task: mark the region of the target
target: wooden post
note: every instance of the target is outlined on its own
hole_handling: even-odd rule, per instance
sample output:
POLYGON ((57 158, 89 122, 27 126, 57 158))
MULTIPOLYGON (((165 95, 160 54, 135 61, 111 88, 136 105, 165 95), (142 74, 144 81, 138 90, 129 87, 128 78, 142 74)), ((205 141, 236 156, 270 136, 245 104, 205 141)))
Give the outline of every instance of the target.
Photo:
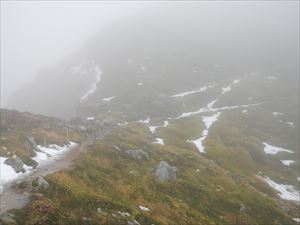
POLYGON ((46 141, 46 137, 44 135, 44 147, 47 147, 46 141))
POLYGON ((28 157, 30 157, 30 152, 28 142, 27 140, 26 143, 28 153, 28 157))
POLYGON ((69 132, 67 127, 67 140, 69 143, 69 132))

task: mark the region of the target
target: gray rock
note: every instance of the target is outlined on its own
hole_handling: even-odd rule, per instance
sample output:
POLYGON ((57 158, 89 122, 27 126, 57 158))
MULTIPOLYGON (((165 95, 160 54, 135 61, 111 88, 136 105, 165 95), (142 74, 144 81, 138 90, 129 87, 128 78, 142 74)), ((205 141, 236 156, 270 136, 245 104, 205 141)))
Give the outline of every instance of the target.
POLYGON ((15 215, 11 213, 5 212, 6 213, 2 213, 0 216, 0 224, 16 224, 15 217, 15 215))
POLYGON ((39 176, 33 180, 32 181, 32 186, 33 190, 37 191, 39 190, 48 188, 49 184, 48 181, 41 176, 39 176))
POLYGON ((169 164, 164 161, 160 161, 159 165, 155 167, 155 175, 159 180, 163 182, 168 181, 172 181, 176 180, 176 176, 177 168, 175 167, 170 166, 169 164))
POLYGON ((144 151, 140 149, 136 149, 138 150, 127 150, 126 153, 133 158, 141 160, 149 160, 149 155, 144 151))
POLYGON ((9 165, 14 169, 16 173, 23 172, 24 174, 25 170, 24 167, 23 169, 24 164, 20 158, 18 156, 14 155, 13 156, 7 159, 6 159, 4 163, 7 165, 9 165))

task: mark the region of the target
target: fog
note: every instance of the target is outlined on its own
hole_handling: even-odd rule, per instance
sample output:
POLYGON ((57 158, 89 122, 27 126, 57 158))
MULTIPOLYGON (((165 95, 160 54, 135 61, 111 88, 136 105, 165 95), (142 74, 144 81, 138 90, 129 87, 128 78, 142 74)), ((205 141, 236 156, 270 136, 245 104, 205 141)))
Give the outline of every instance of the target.
POLYGON ((21 86, 32 80, 38 71, 45 67, 50 67, 59 62, 73 52, 75 52, 96 33, 120 17, 132 14, 142 9, 147 3, 138 4, 130 2, 96 2, 98 1, 85 2, 77 1, 73 2, 69 1, 65 2, 51 1, 1 1, 1 106, 5 106, 9 96, 21 86))
MULTIPOLYGON (((234 36, 242 37, 246 45, 248 40, 264 34, 266 38, 258 37, 267 43, 272 42, 276 45, 276 41, 281 40, 287 46, 295 50, 298 37, 299 2, 293 2, 211 2, 166 2, 162 3, 154 2, 98 2, 94 1, 88 2, 56 2, 41 2, 1 1, 1 107, 6 106, 9 96, 25 84, 31 81, 40 70, 56 65, 72 53, 76 52, 98 33, 104 32, 119 21, 132 17, 138 27, 139 21, 137 16, 133 17, 131 15, 141 15, 148 12, 153 18, 149 17, 149 21, 154 20, 153 26, 163 20, 164 13, 168 14, 168 10, 172 9, 182 17, 188 17, 190 11, 199 12, 199 17, 191 18, 205 25, 205 32, 219 36, 211 40, 211 46, 216 40, 220 41, 225 24, 230 30, 224 37, 224 42, 234 36), (244 33, 245 26, 249 28, 254 33, 244 33), (222 23, 223 19, 227 22, 222 23)), ((177 21, 169 26, 176 26, 177 21)), ((274 52, 270 51, 272 58, 274 52)), ((233 53, 236 49, 232 46, 233 53)))

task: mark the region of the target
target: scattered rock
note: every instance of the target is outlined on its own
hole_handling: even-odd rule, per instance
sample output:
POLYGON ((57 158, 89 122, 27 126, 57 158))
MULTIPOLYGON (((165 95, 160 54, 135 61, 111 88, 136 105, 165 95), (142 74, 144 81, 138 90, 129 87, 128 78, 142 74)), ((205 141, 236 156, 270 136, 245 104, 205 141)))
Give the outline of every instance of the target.
POLYGON ((139 208, 143 211, 150 211, 150 209, 146 207, 140 205, 139 208))
POLYGON ((141 160, 149 160, 149 155, 144 151, 140 149, 136 149, 138 150, 127 150, 126 153, 133 158, 141 160))
POLYGON ((127 221, 127 224, 130 225, 140 225, 140 223, 138 221, 134 220, 132 221, 127 221))
POLYGON ((92 219, 93 218, 83 217, 82 216, 82 220, 85 221, 91 221, 92 219))
POLYGON ((16 173, 23 172, 24 174, 25 170, 24 167, 23 169, 24 164, 20 158, 18 156, 14 155, 13 156, 5 160, 4 162, 6 165, 10 165, 15 171, 16 173))
POLYGON ((160 161, 159 165, 155 167, 155 175, 159 180, 163 182, 166 181, 172 181, 176 180, 176 176, 177 168, 175 167, 170 166, 169 164, 164 161, 160 161))
POLYGON ((97 211, 97 213, 103 213, 103 211, 100 207, 96 209, 97 211))
POLYGON ((127 212, 122 212, 118 211, 119 214, 124 217, 130 217, 130 214, 127 212))

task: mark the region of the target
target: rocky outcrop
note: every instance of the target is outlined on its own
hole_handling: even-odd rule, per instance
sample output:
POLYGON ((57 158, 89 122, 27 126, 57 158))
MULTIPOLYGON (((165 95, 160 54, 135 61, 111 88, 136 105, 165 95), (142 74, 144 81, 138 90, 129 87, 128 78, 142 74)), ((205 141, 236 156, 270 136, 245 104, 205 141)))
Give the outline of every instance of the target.
POLYGON ((155 171, 155 175, 160 181, 164 182, 168 181, 172 181, 176 180, 176 176, 177 168, 169 165, 169 164, 164 161, 160 161, 160 162, 157 167, 156 165, 155 171))
POLYGON ((141 160, 149 160, 149 155, 144 151, 140 149, 136 149, 138 150, 127 150, 126 152, 130 157, 141 160))
POLYGON ((24 164, 20 158, 18 156, 14 155, 13 156, 7 159, 6 159, 4 163, 7 165, 11 166, 15 171, 17 173, 23 172, 24 173, 25 171, 24 167, 23 169, 24 164))

